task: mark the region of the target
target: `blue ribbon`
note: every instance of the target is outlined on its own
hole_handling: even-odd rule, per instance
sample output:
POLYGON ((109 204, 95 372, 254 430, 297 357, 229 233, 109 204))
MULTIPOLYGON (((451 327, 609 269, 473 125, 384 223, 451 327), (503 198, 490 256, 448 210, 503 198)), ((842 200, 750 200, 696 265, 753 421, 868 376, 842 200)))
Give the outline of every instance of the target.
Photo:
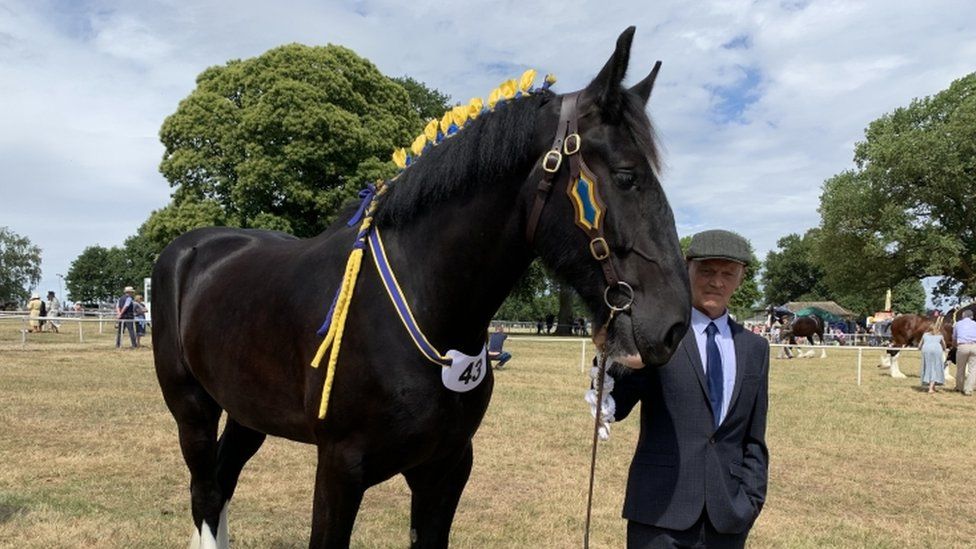
POLYGON ((361 203, 358 209, 351 219, 347 222, 347 226, 351 227, 359 224, 368 206, 375 196, 376 192, 376 186, 368 183, 367 188, 361 190, 358 195, 361 200, 361 203))

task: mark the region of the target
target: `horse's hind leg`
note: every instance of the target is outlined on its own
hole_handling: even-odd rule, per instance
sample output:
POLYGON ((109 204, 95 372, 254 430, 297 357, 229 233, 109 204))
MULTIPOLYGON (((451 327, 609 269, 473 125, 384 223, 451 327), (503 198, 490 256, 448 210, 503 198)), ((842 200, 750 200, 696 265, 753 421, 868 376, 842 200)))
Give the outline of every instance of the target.
POLYGON ((177 423, 180 447, 190 474, 191 512, 195 528, 190 544, 192 548, 216 548, 219 520, 224 499, 217 481, 217 428, 222 410, 219 406, 188 371, 179 359, 169 356, 162 345, 155 351, 158 377, 166 403, 177 423))
POLYGON ((190 543, 191 548, 209 549, 217 547, 217 530, 224 499, 217 481, 216 472, 216 435, 221 409, 202 388, 197 386, 188 390, 178 399, 167 399, 178 425, 180 446, 190 474, 191 510, 195 528, 193 537, 190 543))
POLYGON ((427 463, 403 473, 412 492, 411 513, 411 548, 447 548, 451 526, 461 495, 469 477, 473 461, 472 445, 469 441, 462 451, 446 459, 427 463))
POLYGON ((266 439, 266 435, 242 425, 229 416, 217 445, 217 453, 216 476, 222 499, 222 503, 216 538, 218 547, 226 547, 229 543, 228 514, 228 506, 236 488, 240 474, 245 464, 257 451, 266 439))

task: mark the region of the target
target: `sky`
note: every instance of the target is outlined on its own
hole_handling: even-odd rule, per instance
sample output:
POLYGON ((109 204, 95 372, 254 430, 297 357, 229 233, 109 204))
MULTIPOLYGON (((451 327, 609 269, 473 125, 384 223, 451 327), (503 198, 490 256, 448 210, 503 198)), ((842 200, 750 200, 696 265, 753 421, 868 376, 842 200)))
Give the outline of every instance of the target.
POLYGON ((196 76, 207 67, 256 56, 281 44, 343 45, 366 57, 388 76, 409 75, 464 103, 530 68, 559 77, 554 92, 565 93, 584 87, 611 55, 618 34, 631 24, 637 27, 626 85, 640 81, 658 59, 664 63, 648 108, 663 145, 665 164, 662 181, 675 214, 679 237, 715 227, 734 230, 750 240, 761 260, 785 234, 801 233, 819 224, 818 202, 823 180, 852 167, 853 147, 871 121, 919 97, 935 94, 976 68, 976 2, 939 0, 640 1, 605 0, 454 2, 415 1, 206 1, 0 0, 0 223, 42 247, 42 291, 63 291, 59 278, 86 246, 120 246, 153 211, 168 204, 172 190, 157 170, 164 151, 157 134, 162 122, 194 88, 196 76))

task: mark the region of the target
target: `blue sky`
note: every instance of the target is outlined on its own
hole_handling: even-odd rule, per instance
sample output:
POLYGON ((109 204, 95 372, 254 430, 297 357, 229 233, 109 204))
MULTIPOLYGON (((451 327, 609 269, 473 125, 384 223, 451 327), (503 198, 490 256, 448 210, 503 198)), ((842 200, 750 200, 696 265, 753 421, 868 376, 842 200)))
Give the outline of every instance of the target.
POLYGON ((58 277, 87 245, 118 246, 156 209, 167 204, 171 190, 157 171, 163 150, 156 135, 163 120, 193 88, 196 75, 209 66, 257 55, 282 43, 341 44, 372 60, 388 76, 410 75, 462 101, 487 94, 496 84, 529 68, 558 75, 557 92, 569 92, 585 85, 605 62, 619 33, 628 25, 637 25, 629 82, 637 82, 659 58, 664 63, 649 109, 665 150, 664 182, 681 236, 716 227, 732 229, 748 237, 761 257, 784 235, 815 227, 821 182, 852 166, 852 148, 869 122, 916 97, 933 94, 976 68, 976 3, 969 1, 831 1, 613 2, 580 0, 565 2, 506 1, 455 3, 424 1, 262 2, 250 1, 0 1, 0 224, 28 237, 44 250, 42 290, 58 289, 58 277))

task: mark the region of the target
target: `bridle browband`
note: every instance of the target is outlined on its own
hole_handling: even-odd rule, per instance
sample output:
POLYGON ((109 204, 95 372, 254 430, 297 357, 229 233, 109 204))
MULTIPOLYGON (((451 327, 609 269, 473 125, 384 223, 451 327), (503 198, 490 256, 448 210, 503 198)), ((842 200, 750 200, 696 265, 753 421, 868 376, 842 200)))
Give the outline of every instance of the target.
POLYGON ((566 192, 574 206, 575 214, 575 224, 588 235, 590 255, 599 263, 607 283, 604 293, 604 301, 613 314, 629 309, 634 299, 634 293, 631 285, 621 281, 611 260, 611 251, 605 236, 602 220, 605 216, 606 206, 599 191, 596 177, 586 164, 581 152, 581 138, 578 131, 578 103, 582 91, 563 96, 560 112, 560 117, 551 147, 542 158, 541 167, 544 173, 537 187, 533 204, 527 221, 526 236, 528 243, 533 243, 541 215, 554 186, 562 180, 565 174, 566 192), (623 305, 615 305, 609 297, 612 290, 619 290, 624 297, 623 305))

